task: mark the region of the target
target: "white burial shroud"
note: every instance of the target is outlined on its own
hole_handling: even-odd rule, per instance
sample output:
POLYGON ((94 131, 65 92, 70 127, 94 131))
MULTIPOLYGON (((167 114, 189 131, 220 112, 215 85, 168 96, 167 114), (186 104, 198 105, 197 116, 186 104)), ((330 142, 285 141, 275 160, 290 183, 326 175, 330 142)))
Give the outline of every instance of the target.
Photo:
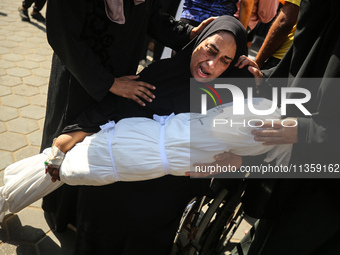
MULTIPOLYGON (((226 150, 241 156, 250 155, 254 156, 271 151, 268 161, 277 158, 277 164, 287 164, 290 156, 291 145, 265 146, 255 141, 251 132, 254 128, 247 125, 249 120, 280 119, 279 109, 270 115, 258 116, 250 112, 245 104, 245 114, 236 116, 232 112, 232 103, 209 109, 206 116, 196 113, 185 113, 167 116, 155 116, 155 120, 144 118, 131 118, 123 119, 116 124, 110 122, 102 127, 101 131, 85 138, 83 142, 79 143, 67 153, 60 169, 60 182, 52 183, 49 175, 45 175, 44 162, 47 157, 45 152, 17 162, 7 167, 4 176, 4 186, 0 188, 0 213, 8 209, 12 212, 17 212, 66 183, 70 185, 104 185, 120 181, 136 181, 157 178, 167 174, 183 176, 195 162, 208 163, 214 161, 213 156, 226 150)), ((259 98, 253 98, 253 106, 259 110, 265 110, 271 108, 271 101, 259 98)))

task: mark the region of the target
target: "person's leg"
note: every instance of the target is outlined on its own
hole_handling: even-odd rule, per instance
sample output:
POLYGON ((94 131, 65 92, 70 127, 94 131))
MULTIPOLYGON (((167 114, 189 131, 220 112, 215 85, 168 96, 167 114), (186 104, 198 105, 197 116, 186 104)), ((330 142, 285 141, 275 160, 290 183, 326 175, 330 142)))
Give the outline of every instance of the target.
POLYGON ((44 6, 46 2, 46 0, 36 0, 35 3, 34 8, 33 6, 33 11, 31 13, 31 17, 37 20, 37 21, 44 22, 45 22, 45 19, 40 12, 41 10, 44 6))
POLYGON ((26 21, 29 22, 30 20, 28 13, 28 8, 30 8, 34 1, 35 0, 27 0, 22 2, 22 6, 21 6, 18 8, 19 14, 22 20, 22 21, 26 21))
POLYGON ((33 12, 37 13, 41 11, 44 6, 46 2, 46 0, 36 0, 33 8, 33 12))
POLYGON ((26 0, 22 1, 22 8, 27 10, 27 9, 31 7, 34 1, 35 0, 26 0))

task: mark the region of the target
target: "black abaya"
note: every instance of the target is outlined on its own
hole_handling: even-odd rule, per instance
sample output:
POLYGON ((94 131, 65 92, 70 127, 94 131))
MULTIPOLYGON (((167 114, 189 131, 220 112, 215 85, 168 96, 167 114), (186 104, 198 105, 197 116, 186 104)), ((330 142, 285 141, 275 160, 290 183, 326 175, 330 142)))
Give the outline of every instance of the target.
MULTIPOLYGON (((296 79, 291 79, 287 85, 306 88, 311 92, 312 98, 305 105, 313 116, 304 116, 295 109, 287 108, 287 117, 298 117, 298 143, 294 144, 290 164, 299 165, 317 163, 328 166, 330 164, 340 164, 340 152, 339 148, 340 138, 339 132, 340 120, 340 88, 338 80, 331 78, 340 78, 340 35, 339 31, 340 19, 340 2, 336 0, 303 0, 299 17, 293 45, 276 68, 268 71, 269 75, 269 83, 275 77, 304 78, 315 78, 306 82, 296 79)), ((267 206, 265 213, 266 219, 261 219, 255 233, 255 238, 249 247, 249 239, 241 243, 244 249, 235 250, 233 254, 252 255, 279 255, 283 254, 298 255, 314 255, 318 254, 327 255, 340 254, 340 219, 339 212, 340 208, 338 200, 340 195, 339 184, 339 179, 326 179, 320 180, 310 179, 296 180, 282 179, 277 181, 272 194, 271 201, 267 206)))
MULTIPOLYGON (((177 32, 179 40, 175 40, 175 45, 185 41, 189 27, 175 24, 158 12, 156 1, 148 1, 137 6, 132 5, 132 1, 124 1, 126 24, 122 26, 108 22, 101 1, 87 1, 86 5, 80 1, 56 1, 50 0, 48 4, 47 23, 47 32, 49 41, 55 52, 52 64, 52 70, 49 88, 47 114, 42 148, 50 146, 52 139, 66 126, 75 122, 75 117, 86 109, 90 112, 106 102, 110 102, 114 115, 109 118, 117 119, 132 116, 148 116, 152 113, 184 112, 189 110, 189 92, 188 87, 190 75, 189 68, 190 54, 183 53, 175 57, 181 61, 166 60, 162 61, 162 66, 155 71, 150 66, 140 75, 142 79, 154 85, 165 84, 150 107, 142 108, 135 102, 106 93, 116 77, 134 73, 137 63, 138 38, 146 32, 148 19, 153 26, 148 27, 149 31, 164 39, 173 37, 177 32), (166 93, 167 103, 161 99, 166 93), (162 21, 157 23, 159 14, 162 21), (102 100, 99 106, 96 101, 102 100)), ((144 182, 118 183, 101 187, 79 187, 78 205, 76 254, 168 254, 184 207, 197 192, 203 192, 208 180, 193 181, 186 177, 166 176, 158 179, 144 182)), ((69 203, 63 202, 59 210, 64 213, 57 218, 58 223, 68 224, 71 209, 75 204, 73 198, 69 203)), ((245 45, 245 33, 241 24, 234 18, 229 17, 241 32, 244 38, 235 38, 239 45, 245 45)), ((62 199, 69 197, 70 187, 64 185, 62 199)), ((44 199, 43 209, 51 210, 52 205, 46 204, 54 198, 44 199)), ((212 31, 220 26, 213 26, 212 31)))

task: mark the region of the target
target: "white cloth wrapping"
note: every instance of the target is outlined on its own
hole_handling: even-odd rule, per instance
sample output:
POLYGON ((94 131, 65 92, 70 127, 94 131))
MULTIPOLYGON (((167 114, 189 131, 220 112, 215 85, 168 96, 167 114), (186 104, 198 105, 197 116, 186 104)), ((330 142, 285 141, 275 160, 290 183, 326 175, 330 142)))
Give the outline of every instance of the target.
POLYGON ((48 150, 43 153, 24 159, 12 164, 5 169, 3 183, 4 181, 4 186, 0 187, 0 223, 5 215, 6 209, 14 213, 19 211, 34 202, 50 193, 62 185, 62 182, 51 183, 51 176, 45 174, 44 162, 47 158, 48 150))
MULTIPOLYGON (((244 115, 236 117, 232 114, 232 104, 227 104, 210 110, 205 115, 186 113, 165 117, 156 117, 157 121, 146 118, 130 118, 124 119, 115 124, 111 122, 103 126, 101 131, 85 138, 83 142, 79 143, 67 153, 60 169, 60 182, 52 183, 49 175, 45 175, 44 162, 47 156, 43 153, 17 162, 5 168, 4 181, 5 185, 0 188, 0 212, 4 212, 7 208, 12 212, 17 212, 25 207, 56 189, 64 183, 71 185, 104 185, 120 181, 136 181, 157 178, 167 174, 178 175, 183 175, 188 171, 194 162, 214 162, 213 156, 224 151, 229 151, 238 155, 257 155, 265 153, 274 148, 269 160, 279 158, 279 163, 288 162, 291 145, 283 146, 263 146, 262 143, 256 142, 250 132, 254 127, 244 127, 240 124, 231 126, 227 124, 220 124, 213 127, 213 120, 222 119, 239 123, 246 123, 250 120, 280 119, 280 115, 278 110, 268 116, 261 116, 255 115, 246 110, 244 115)), ((254 98, 253 103, 256 109, 268 109, 272 106, 270 100, 254 98)))

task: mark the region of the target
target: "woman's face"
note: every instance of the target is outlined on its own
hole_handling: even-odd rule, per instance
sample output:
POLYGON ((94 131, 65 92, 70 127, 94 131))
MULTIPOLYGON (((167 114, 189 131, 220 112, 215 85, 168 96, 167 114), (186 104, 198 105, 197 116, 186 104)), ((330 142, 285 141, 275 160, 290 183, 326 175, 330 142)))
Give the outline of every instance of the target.
POLYGON ((228 32, 222 31, 212 35, 207 38, 198 45, 195 49, 192 54, 190 66, 190 70, 192 75, 197 81, 202 82, 207 82, 212 80, 220 76, 229 66, 235 55, 236 51, 236 42, 233 35, 228 32))

